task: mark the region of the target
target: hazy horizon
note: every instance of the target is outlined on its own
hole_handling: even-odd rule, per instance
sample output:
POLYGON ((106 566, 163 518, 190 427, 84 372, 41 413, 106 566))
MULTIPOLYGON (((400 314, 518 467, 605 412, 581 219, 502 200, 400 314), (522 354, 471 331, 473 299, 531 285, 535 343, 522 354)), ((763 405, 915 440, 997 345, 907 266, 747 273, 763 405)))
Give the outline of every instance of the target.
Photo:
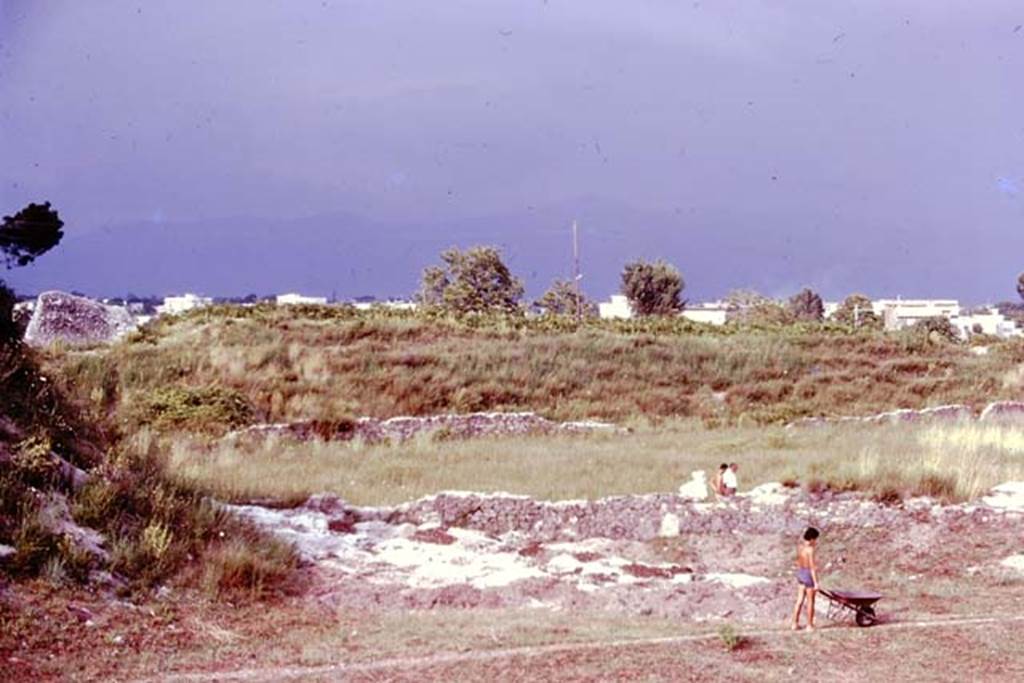
POLYGON ((408 296, 420 273, 446 245, 499 244, 534 298, 569 269, 569 224, 581 220, 586 291, 598 300, 617 290, 621 265, 633 257, 664 258, 684 272, 689 300, 711 300, 743 287, 782 297, 808 285, 832 300, 860 290, 871 296, 949 297, 972 303, 1013 300, 1024 231, 1024 91, 1015 85, 1024 69, 1024 6, 1008 0, 936 3, 923 0, 775 3, 559 0, 423 3, 368 2, 77 3, 0 0, 0 213, 12 214, 31 201, 50 200, 66 222, 65 242, 33 266, 1 274, 18 290, 75 289, 99 296, 197 291, 219 296, 296 291, 313 294, 408 296))

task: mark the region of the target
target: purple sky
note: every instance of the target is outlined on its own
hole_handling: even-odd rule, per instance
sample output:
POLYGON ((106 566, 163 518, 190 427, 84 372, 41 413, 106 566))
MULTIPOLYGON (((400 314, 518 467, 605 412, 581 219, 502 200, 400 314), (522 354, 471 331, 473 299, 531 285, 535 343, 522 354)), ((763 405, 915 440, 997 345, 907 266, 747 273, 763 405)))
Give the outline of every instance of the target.
POLYGON ((976 302, 1011 298, 1024 257, 1024 7, 1019 0, 699 0, 507 0, 105 2, 0 0, 0 212, 12 213, 30 201, 50 199, 68 224, 66 242, 33 267, 5 274, 18 289, 75 288, 97 294, 197 290, 222 294, 302 289, 315 293, 406 295, 444 244, 500 243, 534 295, 566 269, 569 221, 582 219, 587 289, 600 298, 615 290, 620 264, 632 256, 665 257, 685 272, 690 298, 710 298, 743 286, 782 296, 808 284, 832 299, 858 289, 873 295, 954 296, 976 302))

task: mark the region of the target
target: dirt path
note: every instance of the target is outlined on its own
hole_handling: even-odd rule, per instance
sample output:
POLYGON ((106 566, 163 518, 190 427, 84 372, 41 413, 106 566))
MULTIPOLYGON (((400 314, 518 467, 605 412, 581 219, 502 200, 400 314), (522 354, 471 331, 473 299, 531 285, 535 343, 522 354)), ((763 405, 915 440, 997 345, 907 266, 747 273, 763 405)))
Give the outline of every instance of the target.
MULTIPOLYGON (((165 675, 157 679, 143 679, 138 683, 163 682, 198 683, 208 681, 244 681, 249 682, 317 678, 343 678, 349 675, 380 673, 390 671, 412 670, 516 658, 531 658, 600 650, 607 651, 642 646, 661 646, 714 641, 720 638, 717 632, 658 638, 542 645, 491 650, 479 652, 452 652, 423 657, 386 659, 374 661, 302 667, 286 667, 165 675)), ((975 617, 893 622, 876 627, 871 631, 957 629, 965 629, 1004 624, 1024 623, 1024 616, 975 617)), ((740 631, 745 638, 776 639, 818 637, 841 638, 852 633, 858 633, 862 629, 825 626, 814 635, 777 628, 740 631)))

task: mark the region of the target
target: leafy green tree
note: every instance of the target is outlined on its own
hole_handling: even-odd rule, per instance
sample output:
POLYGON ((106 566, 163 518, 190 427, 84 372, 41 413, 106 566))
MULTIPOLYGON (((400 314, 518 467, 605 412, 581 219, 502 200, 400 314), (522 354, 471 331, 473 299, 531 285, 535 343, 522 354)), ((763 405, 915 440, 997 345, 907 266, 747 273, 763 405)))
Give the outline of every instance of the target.
POLYGON ((881 329, 884 321, 874 312, 871 299, 862 294, 852 294, 843 301, 833 316, 834 321, 860 328, 866 328, 881 329))
POLYGON ((820 296, 808 287, 793 296, 788 301, 788 308, 790 312, 797 321, 815 322, 819 322, 823 319, 824 309, 824 305, 820 296))
POLYGON ((913 325, 912 329, 919 332, 927 335, 930 340, 953 342, 959 341, 960 337, 957 329, 949 319, 943 316, 935 316, 920 320, 913 325))
MULTIPOLYGON (((49 201, 42 204, 31 203, 13 216, 4 216, 0 229, 0 246, 6 269, 29 265, 37 258, 57 245, 63 236, 62 228, 63 224, 56 211, 52 210, 49 201)), ((0 340, 11 340, 20 336, 18 328, 13 319, 14 305, 16 301, 15 293, 0 278, 0 340)))
POLYGON ((556 279, 548 290, 534 305, 548 314, 576 316, 578 311, 585 317, 592 317, 597 315, 598 309, 596 304, 592 301, 581 291, 577 294, 577 290, 574 284, 569 280, 556 279))
POLYGON ((4 216, 0 231, 0 246, 7 269, 29 265, 39 256, 48 251, 58 244, 63 236, 62 228, 64 224, 57 211, 52 210, 49 201, 42 204, 31 203, 13 216, 4 216))
POLYGON ((497 248, 489 246, 476 246, 463 251, 453 247, 441 253, 443 265, 427 267, 423 272, 420 289, 416 297, 423 305, 439 307, 459 314, 490 311, 513 312, 519 311, 524 289, 522 281, 513 276, 503 261, 497 248))
POLYGON ((639 260, 626 264, 621 275, 621 292, 627 297, 635 314, 642 316, 678 314, 686 304, 681 298, 685 283, 681 274, 675 267, 661 260, 652 263, 639 260))
POLYGON ((725 298, 725 306, 727 310, 727 320, 742 324, 773 325, 783 325, 792 324, 795 319, 790 310, 779 302, 769 298, 753 290, 740 290, 731 291, 725 298))

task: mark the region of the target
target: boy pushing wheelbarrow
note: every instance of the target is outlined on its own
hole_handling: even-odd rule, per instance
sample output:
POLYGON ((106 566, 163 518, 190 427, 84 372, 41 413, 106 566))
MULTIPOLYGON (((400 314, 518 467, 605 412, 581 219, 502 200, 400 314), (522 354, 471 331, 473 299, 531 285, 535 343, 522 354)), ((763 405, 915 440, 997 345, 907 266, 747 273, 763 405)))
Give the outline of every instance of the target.
POLYGON ((829 601, 828 616, 833 619, 839 619, 846 609, 855 613, 855 620, 858 626, 869 626, 878 622, 873 606, 882 596, 876 593, 829 590, 821 588, 818 580, 815 553, 817 542, 820 532, 815 527, 807 527, 797 548, 797 560, 796 577, 798 584, 798 592, 791 625, 792 630, 800 630, 800 614, 802 607, 806 604, 808 630, 814 630, 815 604, 816 593, 820 591, 829 601))

